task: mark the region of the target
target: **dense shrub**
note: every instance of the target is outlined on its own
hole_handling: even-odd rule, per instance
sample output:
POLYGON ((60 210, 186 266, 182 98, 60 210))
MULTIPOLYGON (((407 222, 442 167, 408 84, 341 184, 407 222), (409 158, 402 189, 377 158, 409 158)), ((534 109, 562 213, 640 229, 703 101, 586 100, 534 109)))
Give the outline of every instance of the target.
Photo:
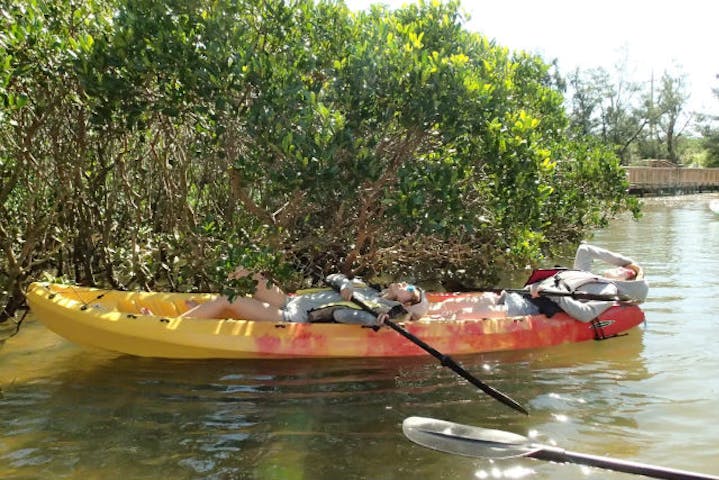
POLYGON ((227 270, 237 264, 270 272, 288 289, 332 271, 470 285, 492 283, 501 272, 540 261, 551 249, 574 242, 618 212, 638 207, 626 194, 626 178, 616 157, 604 147, 568 137, 562 96, 547 65, 535 56, 512 52, 464 29, 457 3, 422 2, 392 12, 379 7, 358 15, 333 2, 302 0, 186 1, 117 0, 36 2, 12 1, 0 13, 0 202, 2 206, 0 280, 5 316, 19 305, 24 287, 43 272, 77 282, 120 288, 219 289, 227 270))

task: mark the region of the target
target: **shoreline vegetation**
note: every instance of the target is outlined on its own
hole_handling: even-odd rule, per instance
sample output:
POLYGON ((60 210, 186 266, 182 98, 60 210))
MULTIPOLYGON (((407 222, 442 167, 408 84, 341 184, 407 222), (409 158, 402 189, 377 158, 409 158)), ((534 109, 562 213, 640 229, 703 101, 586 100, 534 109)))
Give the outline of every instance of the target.
POLYGON ((401 278, 458 288, 492 285, 503 272, 523 269, 574 245, 588 233, 624 211, 639 216, 639 200, 628 195, 626 173, 615 150, 597 137, 575 131, 566 110, 561 78, 540 57, 510 50, 466 29, 458 2, 421 2, 393 11, 377 8, 356 14, 340 3, 317 1, 201 1, 99 0, 82 3, 60 0, 51 3, 10 1, 0 14, 0 322, 13 317, 24 301, 24 290, 32 280, 54 279, 105 288, 186 291, 248 291, 249 281, 225 282, 226 274, 238 265, 266 273, 288 290, 306 286, 333 271, 380 279, 401 278))

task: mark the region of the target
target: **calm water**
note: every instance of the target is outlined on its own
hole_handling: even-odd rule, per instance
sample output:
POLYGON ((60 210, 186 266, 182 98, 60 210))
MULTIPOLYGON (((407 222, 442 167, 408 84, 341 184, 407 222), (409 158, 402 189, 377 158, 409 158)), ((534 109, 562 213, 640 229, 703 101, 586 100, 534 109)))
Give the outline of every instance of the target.
POLYGON ((0 351, 0 479, 109 479, 445 479, 522 478, 531 479, 632 478, 624 474, 528 459, 489 461, 434 452, 412 444, 401 434, 401 420, 415 414, 536 436, 538 441, 577 451, 719 475, 719 377, 719 349, 717 345, 719 298, 719 220, 707 207, 709 195, 646 201, 644 218, 640 222, 619 221, 596 235, 593 242, 628 254, 643 263, 652 287, 646 305, 647 325, 622 338, 530 351, 461 357, 466 369, 525 405, 532 414, 525 418, 482 394, 431 359, 399 360, 281 361, 167 361, 126 357, 76 348, 30 320, 0 351))

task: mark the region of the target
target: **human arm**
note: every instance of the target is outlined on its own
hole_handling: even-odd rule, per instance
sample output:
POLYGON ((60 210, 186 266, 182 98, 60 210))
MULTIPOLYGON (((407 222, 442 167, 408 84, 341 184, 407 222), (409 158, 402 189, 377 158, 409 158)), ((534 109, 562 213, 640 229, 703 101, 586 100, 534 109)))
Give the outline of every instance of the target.
POLYGON ((370 296, 365 297, 364 293, 368 293, 366 289, 364 292, 356 292, 355 297, 359 306, 362 306, 362 310, 350 308, 338 308, 333 311, 333 318, 337 323, 359 324, 371 326, 379 326, 383 325, 385 319, 395 319, 403 321, 409 318, 409 312, 398 302, 380 298, 372 298, 370 301, 370 296))
MULTIPOLYGON (((594 300, 585 300, 569 296, 554 296, 550 293, 554 288, 540 284, 531 284, 530 289, 531 296, 535 298, 540 296, 540 292, 544 292, 544 297, 549 299, 559 307, 563 311, 578 320, 585 322, 591 321, 614 304, 614 301, 594 300)), ((618 295, 617 287, 614 283, 598 282, 584 284, 581 288, 581 293, 586 293, 592 295, 604 295, 611 297, 618 295)))
POLYGON ((593 260, 600 260, 611 265, 630 268, 633 266, 641 270, 635 263, 633 259, 624 255, 616 253, 606 249, 589 244, 584 243, 579 245, 576 252, 573 268, 577 270, 591 271, 592 264, 593 260))
POLYGON ((575 299, 571 297, 561 297, 547 296, 566 313, 570 316, 582 322, 590 322, 612 306, 614 302, 604 301, 583 301, 575 299))
POLYGON ((366 287, 366 283, 356 280, 351 280, 344 275, 344 274, 329 274, 324 281, 338 291, 344 300, 351 301, 355 287, 366 287))

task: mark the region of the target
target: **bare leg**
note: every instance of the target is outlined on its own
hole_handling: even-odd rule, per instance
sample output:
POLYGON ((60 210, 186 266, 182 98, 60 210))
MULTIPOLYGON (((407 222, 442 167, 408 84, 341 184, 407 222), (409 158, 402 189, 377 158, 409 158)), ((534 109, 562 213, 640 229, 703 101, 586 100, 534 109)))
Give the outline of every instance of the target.
POLYGON ((283 308, 287 300, 287 295, 275 284, 268 285, 268 281, 262 274, 256 274, 252 277, 257 281, 257 286, 253 298, 265 302, 278 308, 283 308))
POLYGON ((498 318, 503 318, 507 317, 507 309, 506 305, 499 304, 501 305, 482 305, 478 307, 469 309, 463 309, 457 312, 455 318, 459 320, 464 319, 498 318))
POLYGON ((229 302, 228 298, 223 296, 202 304, 194 305, 180 316, 184 317, 207 318, 220 318, 228 312, 232 312, 234 318, 261 321, 283 321, 282 310, 288 298, 285 293, 275 285, 268 286, 267 278, 260 274, 254 274, 243 267, 239 267, 227 277, 230 279, 242 278, 251 275, 258 284, 252 298, 241 296, 235 298, 233 302, 229 302))
POLYGON ((266 321, 279 322, 283 321, 282 311, 277 306, 251 298, 243 297, 237 297, 231 304, 226 297, 223 296, 213 300, 199 305, 182 314, 181 317, 205 318, 222 318, 224 312, 231 311, 234 318, 258 321, 266 321))
POLYGON ((287 297, 285 293, 278 287, 274 284, 268 287, 268 279, 259 273, 252 274, 252 272, 242 267, 238 267, 235 271, 228 276, 228 278, 233 279, 240 278, 252 275, 253 280, 257 282, 255 293, 253 294, 253 298, 268 303, 277 307, 281 308, 285 305, 287 297))
MULTIPOLYGON (((276 305, 260 301, 253 298, 237 297, 230 306, 230 309, 236 314, 237 318, 259 321, 281 322, 283 319, 282 310, 276 305)), ((284 296, 283 303, 284 305, 284 296)))
POLYGON ((500 303, 501 299, 500 295, 492 292, 486 292, 476 295, 468 295, 454 298, 450 298, 442 302, 433 303, 430 308, 430 314, 435 317, 454 320, 464 319, 493 318, 502 317, 506 316, 506 306, 500 303))
POLYGON ((213 300, 203 303, 198 304, 181 314, 180 317, 212 318, 219 318, 221 315, 230 305, 226 297, 222 296, 213 300))
POLYGON ((456 297, 451 297, 441 302, 436 302, 430 305, 430 312, 453 311, 473 309, 481 309, 488 306, 493 306, 499 304, 500 300, 500 296, 492 292, 483 292, 482 294, 474 295, 468 295, 456 297))

